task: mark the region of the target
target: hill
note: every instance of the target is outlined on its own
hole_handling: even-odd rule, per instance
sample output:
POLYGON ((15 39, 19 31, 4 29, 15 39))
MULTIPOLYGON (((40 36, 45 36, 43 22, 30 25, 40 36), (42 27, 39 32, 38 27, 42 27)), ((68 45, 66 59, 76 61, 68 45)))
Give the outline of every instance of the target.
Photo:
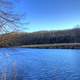
POLYGON ((76 44, 80 43, 80 28, 74 28, 76 29, 65 30, 51 31, 42 31, 30 33, 20 32, 14 32, 2 35, 0 35, 0 47, 10 47, 15 46, 30 45, 36 45, 37 43, 37 45, 41 44, 45 45, 43 44, 56 44, 71 43, 78 43, 76 44))

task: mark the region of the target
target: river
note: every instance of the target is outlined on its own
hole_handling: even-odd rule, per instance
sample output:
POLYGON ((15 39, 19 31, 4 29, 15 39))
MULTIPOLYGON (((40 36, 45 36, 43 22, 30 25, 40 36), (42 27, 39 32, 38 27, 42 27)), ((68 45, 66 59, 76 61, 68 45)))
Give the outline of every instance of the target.
POLYGON ((1 48, 0 51, 0 78, 1 78, 0 80, 80 80, 80 50, 74 49, 37 49, 21 48, 13 48, 15 49, 7 48, 1 48))

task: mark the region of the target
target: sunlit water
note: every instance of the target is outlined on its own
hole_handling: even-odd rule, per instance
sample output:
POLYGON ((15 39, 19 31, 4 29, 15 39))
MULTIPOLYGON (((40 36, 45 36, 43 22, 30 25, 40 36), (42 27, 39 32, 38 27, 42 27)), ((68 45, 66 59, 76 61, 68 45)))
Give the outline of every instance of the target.
POLYGON ((3 78, 6 77, 6 80, 80 80, 80 50, 76 50, 74 49, 75 50, 68 49, 70 50, 64 49, 29 49, 25 48, 9 49, 11 48, 5 49, 7 48, 3 48, 1 49, 0 50, 0 78, 4 80, 3 78))

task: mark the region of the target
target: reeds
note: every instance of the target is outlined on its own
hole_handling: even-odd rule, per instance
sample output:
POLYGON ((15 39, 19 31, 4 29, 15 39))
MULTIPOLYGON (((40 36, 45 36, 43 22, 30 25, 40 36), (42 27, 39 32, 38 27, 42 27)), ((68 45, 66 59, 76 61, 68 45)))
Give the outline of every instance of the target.
POLYGON ((12 65, 12 72, 11 73, 13 74, 10 74, 8 70, 6 65, 4 65, 3 69, 2 67, 2 72, 0 78, 0 80, 11 80, 11 79, 10 79, 12 75, 12 79, 13 80, 17 80, 17 75, 16 66, 16 62, 13 62, 12 65), (10 77, 10 75, 11 75, 11 76, 10 77))
POLYGON ((5 64, 2 70, 1 80, 8 80, 8 74, 6 65, 5 64))
POLYGON ((9 53, 4 53, 4 57, 6 61, 7 62, 2 62, 2 64, 1 62, 2 66, 1 70, 2 68, 1 72, 2 71, 0 76, 0 80, 17 80, 17 74, 16 61, 11 60, 10 55, 9 53), (12 70, 9 70, 9 66, 10 65, 12 67, 10 69, 12 70), (12 63, 10 64, 9 62, 10 62, 12 63), (13 72, 8 72, 11 71, 13 72), (9 65, 7 64, 9 63, 9 65), (11 73, 11 74, 10 75, 10 73, 11 73))
POLYGON ((13 80, 17 80, 17 75, 16 66, 16 62, 13 62, 13 80))

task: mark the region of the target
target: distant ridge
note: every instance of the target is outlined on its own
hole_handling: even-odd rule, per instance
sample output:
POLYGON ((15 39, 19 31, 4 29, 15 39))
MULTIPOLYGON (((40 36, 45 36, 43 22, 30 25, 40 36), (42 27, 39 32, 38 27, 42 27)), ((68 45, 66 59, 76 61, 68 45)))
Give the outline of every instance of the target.
POLYGON ((76 28, 72 29, 64 30, 50 31, 41 31, 29 33, 25 32, 13 32, 1 35, 0 36, 0 47, 7 47, 18 46, 27 45, 42 44, 53 44, 68 43, 80 43, 80 28, 76 28))

